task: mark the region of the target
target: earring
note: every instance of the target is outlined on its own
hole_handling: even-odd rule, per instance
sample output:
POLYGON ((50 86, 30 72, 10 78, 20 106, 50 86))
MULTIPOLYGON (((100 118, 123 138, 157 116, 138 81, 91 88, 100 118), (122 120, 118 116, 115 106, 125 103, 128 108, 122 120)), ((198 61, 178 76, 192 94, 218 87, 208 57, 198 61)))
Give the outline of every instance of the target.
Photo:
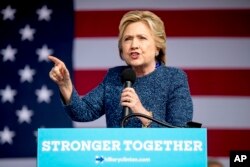
POLYGON ((159 54, 159 51, 156 51, 155 56, 156 58, 159 54))

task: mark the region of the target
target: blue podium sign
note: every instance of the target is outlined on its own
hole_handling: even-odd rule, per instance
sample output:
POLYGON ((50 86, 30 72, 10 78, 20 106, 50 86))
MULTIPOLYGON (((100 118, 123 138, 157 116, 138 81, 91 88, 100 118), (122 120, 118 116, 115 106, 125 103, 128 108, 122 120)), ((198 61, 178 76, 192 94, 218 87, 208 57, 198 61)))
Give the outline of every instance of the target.
POLYGON ((74 128, 68 128, 64 129, 39 129, 38 134, 37 167, 94 167, 126 167, 130 166, 143 167, 161 167, 165 166, 172 167, 207 167, 207 130, 203 128, 170 128, 168 129, 158 128, 90 128, 86 129, 74 128))

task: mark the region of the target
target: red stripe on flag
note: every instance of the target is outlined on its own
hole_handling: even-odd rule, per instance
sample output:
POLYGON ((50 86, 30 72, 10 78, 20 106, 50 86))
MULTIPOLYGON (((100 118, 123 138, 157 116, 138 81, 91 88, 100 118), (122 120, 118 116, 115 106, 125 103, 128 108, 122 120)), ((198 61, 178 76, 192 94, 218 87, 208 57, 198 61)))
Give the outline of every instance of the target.
MULTIPOLYGON (((164 10, 151 10, 161 17, 165 24, 166 28, 166 32, 167 36, 186 37, 212 36, 229 37, 250 37, 250 9, 221 9, 219 10, 164 10)), ((101 37, 118 36, 118 28, 119 22, 121 18, 126 11, 75 11, 75 37, 101 37)))
POLYGON ((230 153, 230 150, 250 150, 250 146, 249 142, 250 138, 250 130, 243 130, 245 129, 239 130, 240 129, 235 130, 215 129, 209 129, 208 132, 208 156, 222 156, 229 157, 230 153))
POLYGON ((192 95, 220 95, 241 96, 250 96, 250 69, 226 69, 228 70, 220 69, 198 69, 191 70, 189 69, 184 71, 188 74, 188 78, 191 92, 192 95))
MULTIPOLYGON (((187 69, 185 71, 188 76, 191 93, 193 95, 219 95, 242 96, 250 96, 250 69, 240 70, 233 70, 207 69, 197 69, 193 70, 187 69)), ((74 73, 75 80, 75 84, 76 88, 81 95, 85 94, 92 89, 98 85, 103 79, 107 71, 108 70, 76 70, 74 73)))
POLYGON ((74 70, 74 75, 75 87, 80 95, 83 95, 87 93, 94 88, 103 80, 105 75, 107 71, 108 70, 76 70, 75 72, 74 70))

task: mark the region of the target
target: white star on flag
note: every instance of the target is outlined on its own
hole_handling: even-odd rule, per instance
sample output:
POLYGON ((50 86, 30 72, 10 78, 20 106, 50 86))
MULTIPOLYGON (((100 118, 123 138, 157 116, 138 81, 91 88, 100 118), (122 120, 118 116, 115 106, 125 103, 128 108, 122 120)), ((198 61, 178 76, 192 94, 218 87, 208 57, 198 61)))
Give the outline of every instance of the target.
POLYGON ((17 113, 18 118, 18 122, 21 123, 25 122, 30 123, 31 121, 31 116, 33 115, 33 111, 28 109, 27 106, 24 105, 21 110, 17 110, 16 115, 17 113))
POLYGON ((30 68, 29 65, 26 65, 24 69, 19 70, 18 73, 20 76, 20 81, 22 82, 29 81, 27 82, 32 82, 33 80, 33 75, 35 74, 35 70, 30 68))
POLYGON ((15 59, 15 54, 17 53, 17 49, 12 48, 11 45, 9 45, 5 48, 7 49, 3 49, 2 48, 1 53, 3 56, 3 62, 8 61, 6 60, 14 61, 15 59))
POLYGON ((17 91, 13 89, 11 89, 11 88, 8 84, 5 89, 1 89, 0 92, 1 97, 2 95, 2 100, 1 98, 2 103, 9 101, 11 103, 15 102, 14 101, 14 97, 17 93, 17 91))
POLYGON ((3 131, 0 131, 0 140, 1 144, 7 143, 12 144, 13 143, 12 138, 15 136, 15 132, 14 131, 10 131, 8 127, 5 126, 3 131))
POLYGON ((37 10, 37 13, 39 16, 38 20, 41 21, 39 20, 44 20, 49 21, 50 19, 50 15, 52 14, 52 10, 47 8, 47 7, 45 4, 42 8, 37 10))
MULTIPOLYGON (((36 131, 33 131, 33 135, 37 138, 38 134, 38 130, 34 130, 36 131)), ((41 127, 40 125, 40 128, 44 128, 46 127, 42 125, 41 127)))
POLYGON ((6 19, 12 20, 16 17, 14 15, 16 11, 16 10, 11 8, 11 6, 7 6, 6 8, 1 11, 1 12, 3 15, 3 20, 8 20, 6 19))
POLYGON ((38 134, 38 131, 36 130, 37 131, 33 131, 33 135, 37 138, 38 134))
POLYGON ((39 103, 44 102, 49 103, 51 99, 50 100, 51 95, 52 97, 53 91, 48 89, 47 86, 43 85, 41 89, 36 90, 35 93, 38 97, 37 100, 39 103))
POLYGON ((19 33, 20 33, 22 37, 21 36, 22 41, 28 39, 26 40, 32 41, 34 38, 34 34, 36 31, 37 30, 33 29, 28 25, 27 24, 24 28, 20 29, 19 33))
POLYGON ((49 59, 48 61, 48 56, 53 54, 53 50, 48 48, 47 45, 43 45, 42 48, 36 50, 36 52, 39 56, 38 60, 39 62, 43 61, 47 61, 48 63, 49 59))

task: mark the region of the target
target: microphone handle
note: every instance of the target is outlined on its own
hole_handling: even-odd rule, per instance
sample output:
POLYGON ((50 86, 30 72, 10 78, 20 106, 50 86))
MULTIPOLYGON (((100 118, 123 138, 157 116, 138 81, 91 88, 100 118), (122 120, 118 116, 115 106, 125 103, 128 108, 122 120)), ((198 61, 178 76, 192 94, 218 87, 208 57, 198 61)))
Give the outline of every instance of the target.
MULTIPOLYGON (((124 117, 128 116, 131 112, 129 107, 125 106, 123 108, 123 117, 124 117)), ((124 86, 124 88, 131 87, 132 86, 132 82, 130 81, 125 81, 124 86)))
POLYGON ((130 81, 125 81, 124 86, 124 88, 131 87, 132 87, 132 82, 130 81))
POLYGON ((123 117, 124 117, 128 116, 131 112, 129 107, 125 106, 123 108, 123 117))

